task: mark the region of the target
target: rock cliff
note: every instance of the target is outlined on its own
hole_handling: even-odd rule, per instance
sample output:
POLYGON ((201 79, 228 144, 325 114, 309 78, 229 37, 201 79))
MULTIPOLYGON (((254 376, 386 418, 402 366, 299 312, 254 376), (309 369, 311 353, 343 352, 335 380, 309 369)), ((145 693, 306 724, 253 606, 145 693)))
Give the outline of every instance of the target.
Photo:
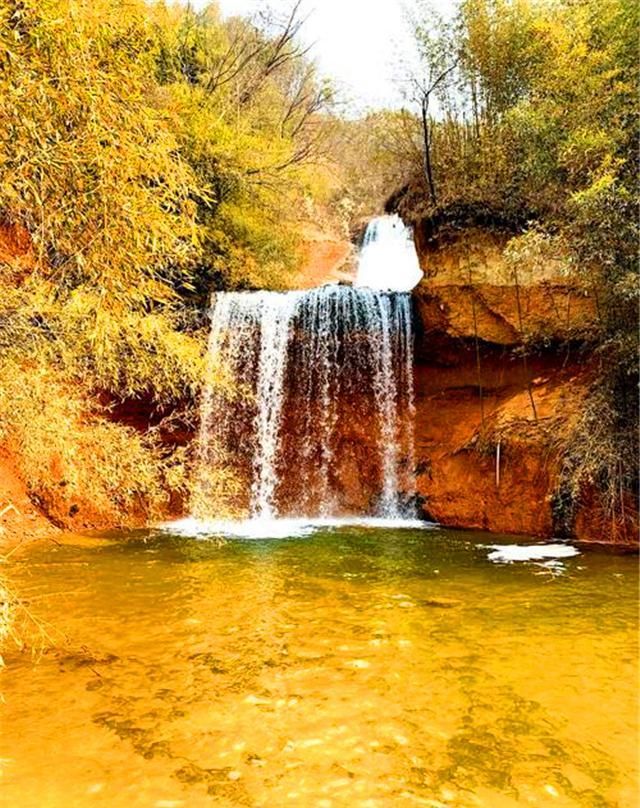
MULTIPOLYGON (((572 431, 596 372, 592 344, 598 325, 596 303, 584 290, 566 281, 560 260, 533 274, 524 270, 515 276, 504 257, 507 236, 475 227, 440 239, 426 238, 424 228, 416 228, 416 244, 425 278, 413 293, 416 330, 416 356, 415 377, 417 408, 416 427, 417 487, 424 514, 444 525, 547 537, 567 531, 566 523, 561 525, 559 493, 562 450, 572 431)), ((596 491, 584 492, 567 532, 579 540, 601 542, 637 542, 637 511, 630 502, 627 521, 613 526, 605 514, 596 491)))

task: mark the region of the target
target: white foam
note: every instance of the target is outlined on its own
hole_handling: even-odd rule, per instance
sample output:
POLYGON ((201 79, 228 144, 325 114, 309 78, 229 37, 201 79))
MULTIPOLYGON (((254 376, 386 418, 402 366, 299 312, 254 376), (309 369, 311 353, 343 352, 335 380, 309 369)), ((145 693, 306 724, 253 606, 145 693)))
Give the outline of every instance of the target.
POLYGON ((423 276, 414 244, 412 231, 404 225, 400 217, 394 214, 373 218, 367 227, 359 257, 355 286, 388 291, 408 292, 417 286, 423 276))
POLYGON ((573 557, 580 554, 579 549, 567 544, 523 545, 513 544, 515 545, 483 545, 487 549, 493 550, 488 555, 488 560, 498 563, 509 563, 523 561, 540 561, 546 559, 556 559, 573 557))
POLYGON ((428 529, 435 526, 431 523, 416 519, 395 519, 356 517, 334 518, 297 518, 226 520, 216 520, 206 521, 189 517, 184 519, 159 525, 160 529, 173 534, 196 538, 204 538, 216 536, 227 538, 256 539, 273 539, 296 538, 308 536, 320 530, 332 529, 351 526, 364 528, 411 529, 428 529))

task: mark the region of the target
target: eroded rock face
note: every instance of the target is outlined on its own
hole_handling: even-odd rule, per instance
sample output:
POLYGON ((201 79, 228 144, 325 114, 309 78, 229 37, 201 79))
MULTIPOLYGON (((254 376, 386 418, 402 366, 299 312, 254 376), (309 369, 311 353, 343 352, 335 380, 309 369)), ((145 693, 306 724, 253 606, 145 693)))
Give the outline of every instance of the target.
POLYGON ((436 280, 445 284, 462 284, 474 282, 486 282, 488 278, 507 282, 512 274, 503 255, 510 236, 500 232, 492 232, 475 227, 468 227, 461 231, 439 232, 435 234, 426 227, 419 224, 414 227, 414 241, 421 266, 427 280, 436 280))
POLYGON ((504 346, 481 344, 478 358, 473 341, 448 339, 440 335, 429 351, 422 347, 422 357, 415 369, 416 411, 416 486, 423 515, 446 526, 543 537, 569 536, 584 542, 638 544, 638 506, 631 494, 615 514, 608 513, 596 489, 585 490, 575 508, 570 525, 558 510, 563 447, 574 429, 596 375, 595 360, 583 346, 555 346, 528 356, 526 367, 519 351, 504 346))
POLYGON ((524 340, 546 341, 587 340, 592 337, 597 326, 597 314, 593 298, 583 291, 570 285, 551 282, 518 288, 511 286, 491 284, 473 285, 437 284, 427 279, 414 291, 415 307, 421 333, 428 336, 431 332, 461 339, 478 339, 495 345, 516 346, 524 340))
POLYGON ((444 525, 508 533, 550 536, 554 534, 553 496, 558 481, 558 454, 554 446, 560 421, 567 430, 576 416, 587 388, 588 368, 577 367, 572 363, 564 367, 562 357, 538 357, 524 367, 521 358, 494 346, 484 347, 481 353, 479 374, 474 347, 461 345, 455 363, 445 367, 432 362, 416 367, 416 429, 417 489, 425 514, 444 525))
POLYGON ((584 288, 571 280, 567 270, 567 261, 561 255, 516 262, 507 258, 510 234, 485 230, 475 227, 425 236, 425 227, 417 226, 415 241, 425 278, 415 292, 416 309, 423 332, 437 331, 455 337, 480 339, 493 344, 512 346, 527 341, 594 340, 598 326, 596 302, 584 288))
MULTIPOLYGON (((425 278, 414 292, 414 317, 416 332, 416 435, 417 487, 424 513, 444 525, 550 537, 560 531, 554 508, 559 483, 561 449, 571 432, 596 372, 591 350, 597 336, 598 320, 595 302, 586 292, 563 277, 559 261, 534 274, 520 273, 517 284, 503 253, 509 236, 470 229, 455 236, 428 240, 419 226, 415 237, 425 278)), ((622 528, 610 525, 595 492, 586 492, 575 514, 572 535, 587 542, 637 541, 637 509, 630 501, 622 528)))

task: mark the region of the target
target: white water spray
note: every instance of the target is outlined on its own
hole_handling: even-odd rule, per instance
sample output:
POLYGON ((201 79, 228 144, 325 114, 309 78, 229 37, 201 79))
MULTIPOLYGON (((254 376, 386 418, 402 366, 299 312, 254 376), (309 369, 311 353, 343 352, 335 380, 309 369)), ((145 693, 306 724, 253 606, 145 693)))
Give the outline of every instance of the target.
POLYGON ((272 518, 276 515, 274 498, 277 482, 277 473, 275 465, 278 450, 283 404, 285 395, 284 382, 288 356, 287 352, 291 319, 298 301, 298 294, 262 294, 260 309, 260 351, 258 369, 257 389, 256 446, 260 449, 254 454, 256 471, 253 485, 252 514, 261 518, 272 518))
POLYGON ((380 290, 399 291, 411 291, 420 281, 423 275, 420 268, 411 230, 405 226, 398 215, 388 215, 375 218, 369 222, 364 235, 357 268, 356 286, 380 290))
POLYGON ((345 513, 342 473, 345 453, 353 450, 353 441, 343 436, 344 423, 359 417, 371 430, 361 439, 366 441, 367 465, 378 470, 375 497, 363 515, 395 519, 413 515, 408 503, 413 495, 413 404, 411 306, 409 296, 334 285, 303 292, 218 293, 214 296, 209 354, 210 371, 221 367, 230 385, 211 379, 204 388, 199 445, 200 466, 197 516, 210 518, 216 514, 202 512, 217 473, 232 462, 250 478, 249 516, 266 522, 280 516, 333 518, 345 513))

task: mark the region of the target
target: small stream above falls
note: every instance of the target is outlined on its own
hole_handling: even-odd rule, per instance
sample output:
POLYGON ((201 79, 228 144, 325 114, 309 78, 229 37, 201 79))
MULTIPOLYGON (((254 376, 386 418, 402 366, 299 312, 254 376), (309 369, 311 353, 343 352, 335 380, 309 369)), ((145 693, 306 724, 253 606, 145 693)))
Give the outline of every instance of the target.
POLYGON ((411 306, 409 295, 332 285, 308 291, 231 293, 216 293, 213 303, 209 355, 211 372, 218 366, 229 377, 233 395, 217 383, 207 385, 203 399, 199 443, 199 470, 195 514, 202 518, 211 517, 206 508, 216 502, 215 493, 220 475, 232 470, 249 496, 239 496, 241 508, 257 519, 271 519, 280 516, 329 517, 354 514, 396 519, 408 515, 413 491, 413 399, 411 306))
POLYGON ((405 225, 399 216, 394 214, 376 217, 369 222, 364 233, 359 255, 355 286, 397 292, 409 292, 415 288, 423 276, 416 250, 411 229, 405 225))

